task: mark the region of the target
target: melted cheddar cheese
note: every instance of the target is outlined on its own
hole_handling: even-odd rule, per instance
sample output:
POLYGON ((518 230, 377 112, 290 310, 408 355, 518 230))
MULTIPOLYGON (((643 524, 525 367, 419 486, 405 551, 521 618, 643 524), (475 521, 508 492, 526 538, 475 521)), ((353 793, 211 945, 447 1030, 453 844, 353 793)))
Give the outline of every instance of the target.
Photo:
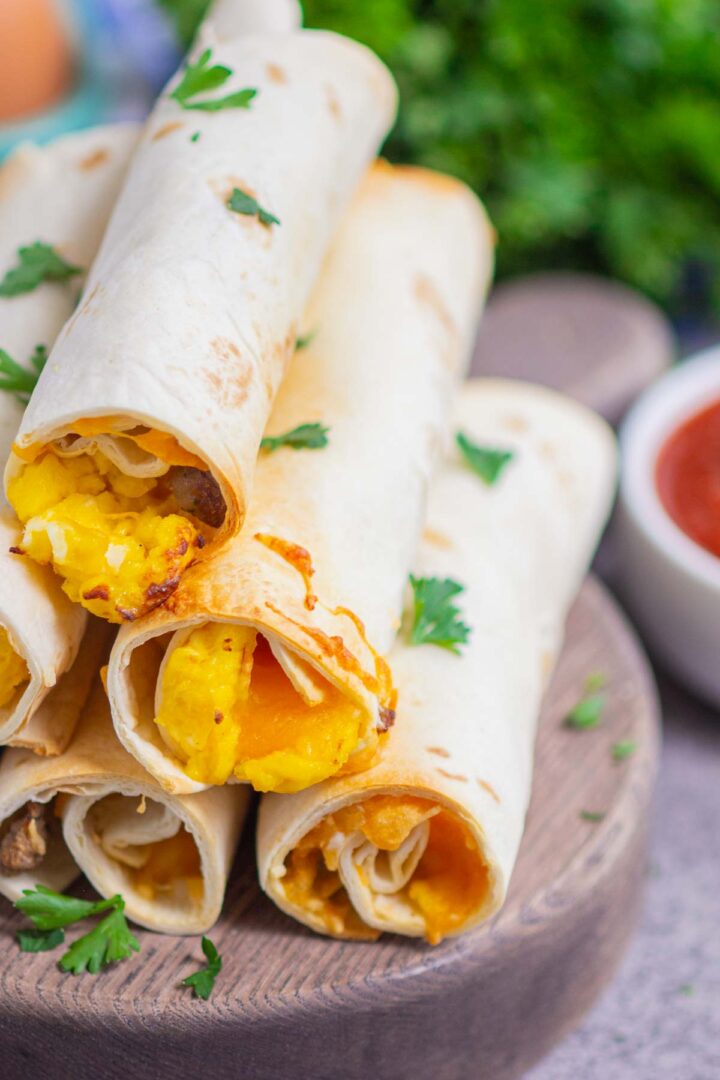
POLYGON ((93 614, 114 623, 134 619, 161 603, 175 588, 183 571, 195 559, 200 534, 198 524, 187 515, 174 512, 174 499, 163 493, 161 481, 126 476, 101 453, 63 459, 48 449, 30 463, 11 481, 8 492, 10 501, 24 527, 21 550, 39 564, 50 565, 61 576, 65 593, 93 614))
POLYGON ((139 895, 148 900, 154 900, 158 894, 173 892, 179 885, 185 887, 190 899, 198 902, 202 900, 203 892, 203 880, 198 849, 194 839, 183 826, 174 837, 148 845, 148 858, 142 867, 130 871, 133 883, 139 895))
MULTIPOLYGON (((352 937, 377 937, 378 931, 361 923, 349 900, 338 873, 338 846, 329 842, 339 833, 348 836, 359 830, 380 851, 396 851, 435 805, 431 801, 411 796, 378 795, 329 815, 303 837, 287 857, 283 882, 285 894, 290 903, 316 914, 331 933, 352 937)), ((488 870, 469 827, 448 810, 442 809, 428 820, 429 836, 427 846, 411 879, 398 895, 423 917, 426 938, 430 944, 437 944, 448 934, 459 929, 480 905, 488 887, 488 870)))
MULTIPOLYGON (((251 784, 257 791, 296 792, 337 773, 357 747, 363 722, 363 711, 328 683, 323 700, 313 706, 305 703, 274 658, 265 640, 247 627, 208 623, 192 631, 185 641, 175 647, 167 658, 162 675, 160 704, 156 721, 170 747, 182 762, 189 777, 203 783, 223 785, 231 776, 251 784)), ((371 732, 370 741, 378 737, 371 732)))
POLYGON ((29 672, 25 661, 14 649, 5 628, 0 627, 0 707, 5 707, 11 703, 19 687, 23 686, 29 679, 29 672))

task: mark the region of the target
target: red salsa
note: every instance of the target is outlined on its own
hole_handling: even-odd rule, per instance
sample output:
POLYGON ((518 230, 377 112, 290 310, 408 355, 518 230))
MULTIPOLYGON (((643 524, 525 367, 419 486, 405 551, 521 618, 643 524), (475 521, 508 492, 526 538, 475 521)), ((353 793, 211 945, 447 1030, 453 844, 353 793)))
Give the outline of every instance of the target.
POLYGON ((720 401, 716 401, 688 419, 671 434, 662 447, 658 456, 656 470, 656 485, 662 504, 675 523, 698 544, 720 558, 720 401))

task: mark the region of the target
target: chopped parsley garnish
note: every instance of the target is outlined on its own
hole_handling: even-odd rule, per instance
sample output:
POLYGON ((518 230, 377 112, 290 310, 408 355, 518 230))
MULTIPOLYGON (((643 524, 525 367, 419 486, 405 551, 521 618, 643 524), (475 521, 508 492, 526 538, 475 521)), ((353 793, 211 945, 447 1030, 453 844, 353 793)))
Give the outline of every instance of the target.
POLYGON ((15 394, 22 402, 27 403, 37 383, 40 374, 46 363, 48 354, 45 345, 38 345, 31 356, 30 363, 32 370, 25 368, 12 359, 5 350, 0 349, 0 390, 15 394))
POLYGON ((598 812, 582 810, 579 815, 582 820, 593 823, 601 823, 605 818, 606 814, 603 812, 598 812))
POLYGON ((21 951, 31 953, 37 953, 51 950, 64 943, 65 935, 63 928, 57 928, 50 930, 21 930, 17 932, 16 938, 21 951))
POLYGON ((617 763, 624 761, 635 753, 637 746, 635 742, 630 740, 623 740, 613 744, 611 751, 613 760, 617 763))
POLYGON ((257 96, 257 90, 253 88, 245 88, 220 98, 193 100, 200 94, 208 93, 223 86, 232 75, 232 70, 223 65, 211 65, 212 49, 206 49, 201 55, 196 63, 189 63, 184 70, 182 78, 170 95, 184 110, 218 111, 230 108, 249 108, 252 101, 257 96))
POLYGON ((231 211, 243 215, 257 218, 263 226, 281 225, 280 220, 273 214, 260 206, 256 199, 235 186, 226 204, 231 211))
POLYGON ((194 143, 198 142, 201 136, 201 132, 200 131, 196 131, 190 138, 190 142, 194 143))
POLYGON ((139 943, 130 930, 124 914, 125 905, 121 896, 116 895, 108 899, 95 902, 83 900, 57 893, 41 885, 36 885, 35 889, 23 889, 23 897, 13 905, 28 917, 43 937, 29 932, 19 932, 18 939, 22 951, 46 951, 64 942, 64 927, 105 912, 110 912, 95 925, 93 929, 76 940, 60 959, 59 966, 64 971, 78 974, 87 971, 95 975, 102 967, 126 958, 141 949, 139 943), (36 938, 41 943, 35 947, 27 945, 36 938))
POLYGON ((596 671, 587 677, 584 688, 584 695, 568 714, 565 719, 565 726, 580 730, 595 728, 599 725, 605 703, 604 695, 596 692, 604 685, 604 676, 596 671))
POLYGON ((80 974, 86 971, 92 974, 98 973, 103 967, 130 957, 132 953, 140 951, 140 944, 129 929, 124 913, 124 902, 117 897, 119 905, 104 918, 89 932, 75 941, 61 958, 58 964, 62 970, 74 974, 80 974))
POLYGON ((679 993, 684 996, 691 996, 695 993, 695 988, 693 984, 682 984, 678 989, 679 993))
POLYGON ((425 578, 417 578, 411 575, 410 580, 414 595, 413 620, 409 641, 414 645, 433 644, 459 655, 460 651, 458 646, 468 642, 471 630, 461 619, 459 610, 452 601, 457 596, 464 591, 464 587, 451 579, 425 578))
POLYGON ((44 281, 64 282, 75 276, 84 273, 82 269, 69 263, 58 254, 52 246, 38 241, 29 246, 18 248, 18 264, 6 272, 0 284, 0 297, 10 297, 31 292, 44 281))
POLYGON ((498 481, 507 465, 516 456, 513 451, 481 446, 475 443, 459 431, 456 435, 456 443, 466 463, 488 486, 492 486, 498 481))
POLYGON ((209 938, 202 936, 202 949, 207 962, 204 967, 182 980, 182 985, 191 987, 195 996, 204 1000, 208 1000, 214 988, 215 981, 222 968, 222 959, 215 946, 209 938))
POLYGON ((295 347, 297 352, 298 351, 308 348, 312 343, 317 335, 317 328, 305 334, 297 337, 295 347))
POLYGON ((261 441, 260 450, 270 453, 282 447, 286 447, 298 450, 305 449, 312 450, 324 448, 329 443, 328 434, 330 429, 320 423, 305 423, 285 433, 274 436, 265 436, 261 441))

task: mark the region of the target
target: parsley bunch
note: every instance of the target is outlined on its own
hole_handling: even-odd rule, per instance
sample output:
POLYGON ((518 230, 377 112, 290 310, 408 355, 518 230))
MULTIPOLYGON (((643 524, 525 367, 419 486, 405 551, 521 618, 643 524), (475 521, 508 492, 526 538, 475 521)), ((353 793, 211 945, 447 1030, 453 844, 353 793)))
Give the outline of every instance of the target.
POLYGON ((336 30, 370 45, 387 62, 401 86, 401 108, 398 123, 385 152, 393 161, 406 160, 447 171, 469 182, 486 201, 500 237, 498 253, 500 275, 557 267, 602 270, 627 281, 669 305, 680 299, 686 261, 698 260, 710 281, 716 305, 720 308, 720 110, 720 7, 715 0, 558 0, 546 5, 529 0, 366 0, 360 5, 331 0, 303 0, 306 25, 336 30))
POLYGON ((77 922, 108 912, 90 931, 76 940, 58 961, 61 970, 74 974, 85 972, 95 974, 107 965, 123 960, 140 951, 139 943, 130 930, 124 914, 125 903, 120 895, 96 902, 65 896, 38 884, 34 889, 23 890, 23 897, 13 905, 28 917, 35 927, 34 931, 18 931, 17 938, 21 951, 30 952, 48 951, 65 942, 64 929, 77 922))

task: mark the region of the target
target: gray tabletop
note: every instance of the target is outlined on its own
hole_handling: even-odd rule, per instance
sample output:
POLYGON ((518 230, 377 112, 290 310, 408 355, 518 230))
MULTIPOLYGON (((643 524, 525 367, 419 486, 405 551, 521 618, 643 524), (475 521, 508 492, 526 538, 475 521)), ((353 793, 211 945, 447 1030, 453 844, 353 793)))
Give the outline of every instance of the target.
POLYGON ((663 684, 664 744, 648 870, 646 897, 640 925, 617 976, 584 1023, 528 1075, 526 1080, 716 1080, 720 1077, 720 717, 673 686, 663 684))

